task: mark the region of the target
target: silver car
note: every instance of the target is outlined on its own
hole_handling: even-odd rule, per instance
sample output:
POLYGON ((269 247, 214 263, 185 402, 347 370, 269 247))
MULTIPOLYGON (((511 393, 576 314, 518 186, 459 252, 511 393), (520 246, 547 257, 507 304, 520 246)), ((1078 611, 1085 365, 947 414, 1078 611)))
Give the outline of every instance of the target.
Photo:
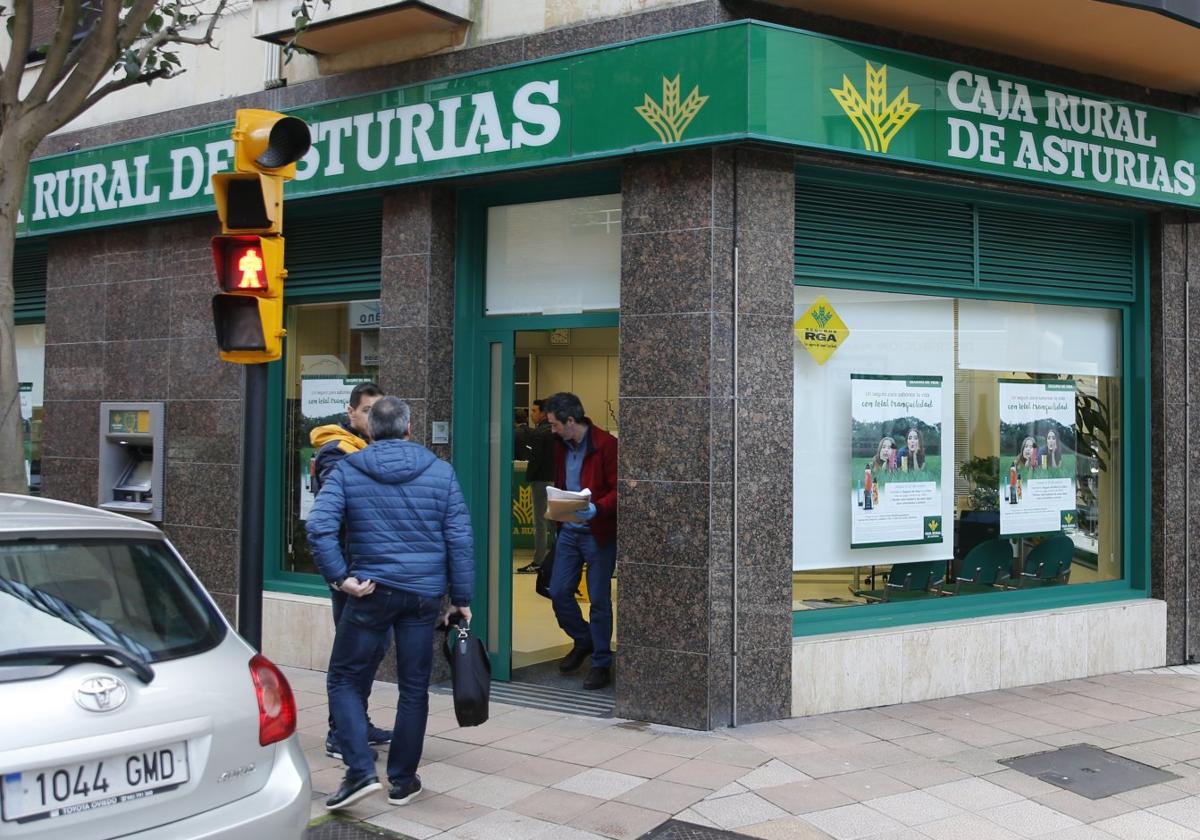
POLYGON ((157 527, 122 516, 56 501, 0 493, 0 837, 89 839, 134 836, 140 840, 200 838, 302 838, 310 812, 309 771, 296 734, 296 705, 283 673, 236 635, 191 571, 157 527))

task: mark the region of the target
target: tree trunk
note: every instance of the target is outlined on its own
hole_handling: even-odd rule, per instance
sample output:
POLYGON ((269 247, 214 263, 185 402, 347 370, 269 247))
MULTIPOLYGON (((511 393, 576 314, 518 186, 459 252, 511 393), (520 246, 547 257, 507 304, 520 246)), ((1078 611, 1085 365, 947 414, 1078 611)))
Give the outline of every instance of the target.
POLYGON ((28 172, 28 156, 20 154, 11 138, 5 136, 0 132, 0 492, 29 493, 24 464, 24 447, 15 342, 15 296, 13 272, 17 216, 28 172))

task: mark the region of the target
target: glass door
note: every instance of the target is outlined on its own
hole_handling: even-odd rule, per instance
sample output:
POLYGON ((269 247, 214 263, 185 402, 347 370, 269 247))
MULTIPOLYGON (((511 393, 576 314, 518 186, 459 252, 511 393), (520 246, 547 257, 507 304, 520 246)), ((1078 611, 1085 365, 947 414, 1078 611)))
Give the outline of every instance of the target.
MULTIPOLYGON (((475 619, 476 625, 482 617, 487 628, 486 637, 494 679, 510 680, 511 658, 512 613, 508 607, 511 597, 513 564, 512 551, 512 528, 513 396, 513 337, 510 331, 483 334, 481 368, 486 371, 486 443, 484 452, 486 497, 484 544, 482 553, 477 547, 476 557, 485 559, 485 575, 476 574, 477 582, 486 579, 486 605, 482 616, 475 619)), ((477 590, 476 603, 481 600, 477 590)), ((481 529, 476 528, 477 539, 481 529)))

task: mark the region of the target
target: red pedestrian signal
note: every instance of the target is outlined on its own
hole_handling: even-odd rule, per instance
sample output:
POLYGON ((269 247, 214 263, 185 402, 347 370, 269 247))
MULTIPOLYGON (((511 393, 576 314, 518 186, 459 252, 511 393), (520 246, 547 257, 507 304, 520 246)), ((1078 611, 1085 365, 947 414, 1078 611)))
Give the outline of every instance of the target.
POLYGON ((237 112, 233 131, 235 172, 217 173, 212 178, 214 197, 224 236, 213 237, 212 248, 220 293, 213 298, 214 325, 221 359, 249 365, 276 360, 282 357, 284 264, 283 212, 283 182, 295 176, 295 162, 309 150, 310 134, 304 121, 271 111, 244 109, 237 112))

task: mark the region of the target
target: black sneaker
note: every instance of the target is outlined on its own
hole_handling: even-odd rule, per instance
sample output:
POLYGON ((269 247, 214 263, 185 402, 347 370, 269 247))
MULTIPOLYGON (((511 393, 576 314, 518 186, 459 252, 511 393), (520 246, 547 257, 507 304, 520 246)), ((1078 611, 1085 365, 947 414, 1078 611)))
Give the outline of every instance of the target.
POLYGON ((583 661, 593 654, 591 648, 572 647, 569 653, 558 663, 558 673, 563 674, 572 674, 579 670, 579 666, 583 664, 583 661))
POLYGON ((392 783, 388 793, 388 802, 393 805, 406 805, 414 799, 422 790, 422 785, 419 776, 414 776, 413 781, 406 783, 392 783))
POLYGON ((540 571, 540 567, 531 563, 517 569, 517 574, 535 574, 540 571))
POLYGON ((606 667, 592 667, 589 672, 583 683, 583 688, 587 690, 595 690, 603 688, 609 684, 611 679, 610 669, 606 667))
MULTIPOLYGON (((327 757, 336 759, 340 761, 344 760, 342 752, 334 737, 331 735, 326 738, 325 749, 327 757)), ((372 760, 378 760, 378 752, 372 748, 372 760)), ((390 742, 390 732, 388 741, 390 742)), ((375 743, 370 740, 369 743, 375 743)))
POLYGON ((374 792, 383 789, 376 776, 371 776, 355 780, 349 777, 345 778, 336 793, 327 799, 325 803, 326 810, 336 810, 348 807, 361 800, 374 792))
POLYGON ((393 736, 392 730, 388 730, 369 725, 368 728, 368 744, 374 746, 385 745, 389 745, 393 736))

